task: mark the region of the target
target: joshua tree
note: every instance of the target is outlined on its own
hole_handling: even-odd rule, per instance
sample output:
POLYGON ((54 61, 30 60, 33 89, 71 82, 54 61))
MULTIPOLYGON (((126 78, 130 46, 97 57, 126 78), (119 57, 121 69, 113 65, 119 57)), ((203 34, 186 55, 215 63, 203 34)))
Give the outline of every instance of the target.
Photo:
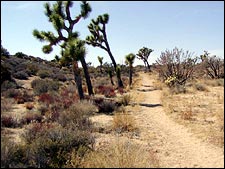
POLYGON ((105 70, 109 76, 111 84, 114 86, 113 77, 113 67, 110 63, 109 65, 107 62, 103 64, 105 65, 104 66, 105 70))
MULTIPOLYGON (((78 32, 74 32, 73 29, 75 24, 77 24, 80 20, 82 18, 86 19, 91 11, 91 7, 90 6, 86 1, 82 1, 81 6, 81 10, 79 15, 75 17, 75 19, 71 18, 71 14, 70 9, 73 5, 73 2, 69 1, 57 1, 53 6, 52 8, 49 3, 45 3, 44 8, 45 6, 45 15, 49 18, 49 22, 51 22, 57 32, 57 35, 55 35, 51 32, 49 31, 47 32, 43 31, 39 32, 36 28, 33 32, 33 35, 42 42, 43 41, 49 42, 48 43, 48 45, 43 46, 42 51, 47 54, 51 52, 52 52, 53 48, 51 47, 58 45, 62 48, 62 51, 71 47, 71 51, 76 51, 78 54, 80 49, 76 49, 79 51, 77 51, 73 48, 77 46, 74 44, 78 43, 75 40, 79 37, 78 32), (64 36, 63 32, 67 32, 67 36, 64 36)), ((74 56, 75 57, 79 58, 82 64, 85 73, 86 71, 87 73, 86 67, 83 65, 85 64, 84 57, 76 56, 72 55, 70 60, 72 60, 72 64, 74 69, 74 76, 76 77, 80 76, 78 72, 76 72, 78 68, 78 64, 77 63, 78 59, 74 59, 74 56)), ((88 87, 89 90, 90 88, 89 94, 93 94, 91 83, 87 83, 88 87)), ((77 85, 78 91, 80 90, 81 90, 79 86, 80 81, 76 81, 81 78, 75 78, 75 81, 77 85)), ((79 95, 82 100, 83 96, 80 91, 79 95)), ((90 79, 88 80, 85 81, 90 81, 90 79)))
POLYGON ((101 73, 103 73, 102 68, 103 61, 103 57, 97 56, 99 57, 97 57, 100 64, 100 69, 101 73))
POLYGON ((130 87, 132 83, 132 70, 133 72, 132 68, 133 70, 133 65, 135 58, 135 54, 131 53, 125 56, 125 62, 128 66, 129 64, 129 83, 130 87))
POLYGON ((151 53, 152 51, 153 53, 153 50, 146 47, 141 48, 138 52, 138 54, 136 54, 138 59, 144 60, 143 61, 145 65, 145 69, 146 67, 148 71, 151 71, 150 66, 148 62, 148 58, 151 53))
MULTIPOLYGON (((107 39, 106 30, 106 24, 107 24, 109 19, 109 15, 107 14, 102 14, 104 15, 99 15, 96 20, 92 19, 91 23, 89 24, 88 28, 91 34, 90 36, 87 36, 86 41, 86 43, 93 46, 94 47, 98 47, 106 51, 110 57, 111 60, 114 68, 115 73, 116 71, 117 65, 115 60, 110 49, 110 47, 107 39)), ((119 87, 123 87, 123 83, 120 76, 121 75, 117 76, 118 86, 119 87)))

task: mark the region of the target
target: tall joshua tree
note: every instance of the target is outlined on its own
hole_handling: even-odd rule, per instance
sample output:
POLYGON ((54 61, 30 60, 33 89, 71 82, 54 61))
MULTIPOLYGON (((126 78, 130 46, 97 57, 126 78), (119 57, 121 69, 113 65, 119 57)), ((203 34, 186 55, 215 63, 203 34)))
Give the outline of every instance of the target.
POLYGON ((81 62, 82 65, 86 63, 83 63, 84 58, 86 53, 85 47, 84 46, 85 42, 78 39, 74 39, 74 40, 69 41, 66 45, 64 49, 61 51, 62 55, 62 56, 61 60, 65 63, 73 63, 72 68, 73 66, 74 78, 76 82, 78 91, 80 98, 81 99, 85 98, 84 97, 82 86, 81 71, 78 67, 78 61, 82 61, 81 62))
POLYGON ((97 56, 99 57, 97 57, 100 64, 100 69, 101 73, 103 73, 102 68, 103 61, 103 57, 97 56))
POLYGON ((153 50, 149 48, 145 47, 141 48, 138 52, 138 54, 136 54, 138 59, 144 60, 143 61, 145 65, 145 69, 146 67, 148 71, 151 71, 150 66, 148 62, 148 58, 150 55, 152 51, 153 53, 153 50))
POLYGON ((129 64, 129 86, 131 86, 132 82, 132 75, 133 69, 133 65, 135 58, 135 54, 131 53, 125 56, 125 62, 128 66, 129 64))
MULTIPOLYGON (((71 47, 71 50, 76 51, 73 47, 77 47, 76 46, 71 44, 76 42, 73 41, 75 40, 79 37, 78 32, 73 32, 74 25, 78 23, 79 22, 81 18, 86 19, 91 11, 91 7, 90 6, 86 1, 82 1, 80 8, 81 8, 80 13, 80 14, 73 19, 71 16, 71 14, 70 10, 73 5, 73 2, 69 1, 57 1, 53 6, 52 8, 49 3, 45 3, 44 8, 45 6, 45 15, 49 18, 49 22, 51 22, 57 33, 57 35, 55 35, 51 32, 39 31, 37 29, 33 30, 33 35, 42 42, 45 41, 49 43, 46 45, 44 45, 42 49, 44 53, 48 54, 48 53, 52 52, 53 48, 51 47, 58 45, 64 50, 67 48, 71 47), (63 32, 67 32, 67 36, 64 36, 63 32)), ((77 63, 78 59, 73 58, 77 56, 71 56, 73 62, 72 62, 74 74, 75 77, 80 76, 78 72, 76 72, 78 69, 78 65, 77 63)), ((81 78, 75 78, 75 82, 76 82, 79 93, 80 98, 83 99, 83 94, 81 94, 82 85, 81 87, 79 86, 80 82, 78 80, 81 78)), ((85 66, 84 57, 76 57, 80 59, 81 59, 82 67, 83 65, 84 72, 88 72, 85 66)), ((90 78, 88 81, 86 78, 87 86, 88 84, 88 89, 90 89, 89 94, 93 94, 91 83, 87 83, 90 82, 90 78)))
MULTIPOLYGON (((92 19, 91 23, 89 24, 88 28, 91 34, 90 36, 87 36, 86 41, 86 43, 93 46, 94 47, 98 47, 106 51, 110 57, 111 60, 114 68, 115 73, 116 72, 117 66, 116 62, 114 58, 110 49, 110 47, 107 39, 106 30, 106 24, 107 24, 109 19, 109 15, 107 14, 102 14, 104 15, 99 15, 96 20, 92 19)), ((121 75, 117 76, 118 86, 119 87, 123 87, 123 83, 120 76, 121 75)))

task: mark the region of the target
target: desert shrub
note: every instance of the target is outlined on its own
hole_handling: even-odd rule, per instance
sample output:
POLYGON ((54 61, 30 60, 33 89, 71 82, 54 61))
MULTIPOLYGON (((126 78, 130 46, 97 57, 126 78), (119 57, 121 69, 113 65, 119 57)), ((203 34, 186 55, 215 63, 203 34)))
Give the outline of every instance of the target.
POLYGON ((124 111, 122 112, 118 112, 114 115, 113 120, 113 124, 112 126, 113 130, 114 130, 119 133, 124 132, 128 132, 135 131, 137 129, 134 119, 131 115, 124 111))
POLYGON ((27 164, 26 158, 23 158, 27 156, 26 155, 27 150, 26 149, 26 145, 17 144, 5 137, 1 137, 1 168, 25 168, 29 167, 27 164))
POLYGON ((182 85, 176 85, 170 88, 170 92, 171 94, 175 94, 186 93, 187 91, 186 87, 182 85))
POLYGON ((31 93, 25 90, 23 90, 22 94, 22 98, 23 98, 25 102, 33 102, 34 100, 34 95, 31 93))
POLYGON ((88 151, 90 145, 94 143, 93 137, 91 136, 89 132, 84 131, 67 129, 56 123, 50 124, 44 123, 38 124, 40 123, 34 123, 28 127, 26 133, 25 131, 24 137, 26 141, 30 146, 29 157, 29 161, 33 161, 33 167, 40 167, 61 168, 65 166, 67 161, 68 156, 72 151, 73 149, 77 150, 81 147, 85 147, 88 151))
POLYGON ((209 53, 207 51, 203 51, 205 52, 204 54, 200 56, 202 60, 203 67, 205 68, 206 72, 207 75, 213 79, 218 78, 224 78, 224 59, 218 58, 220 57, 213 56, 209 56, 209 53))
MULTIPOLYGON (((137 144, 133 144, 127 140, 123 141, 118 140, 120 141, 111 141, 110 140, 111 144, 100 148, 87 154, 85 157, 85 159, 82 167, 85 168, 157 168, 159 167, 159 163, 157 158, 153 151, 154 150, 147 150, 145 149, 147 148, 142 145, 137 144)), ((74 167, 76 166, 72 166, 70 167, 74 167)))
POLYGON ((8 90, 3 92, 2 95, 7 98, 15 98, 22 95, 21 91, 17 89, 15 89, 11 88, 13 89, 8 89, 8 90))
POLYGON ((14 128, 18 126, 17 120, 12 117, 8 115, 1 115, 1 127, 3 127, 14 128))
POLYGON ((207 87, 203 84, 199 83, 195 83, 197 84, 194 84, 195 89, 199 91, 208 91, 207 87))
POLYGON ((1 99, 1 113, 7 112, 11 110, 13 105, 14 101, 13 99, 5 98, 3 99, 1 99))
POLYGON ((10 81, 12 80, 11 75, 11 73, 8 68, 1 63, 1 84, 5 81, 7 80, 10 81))
POLYGON ((4 56, 9 57, 10 55, 10 54, 7 49, 2 46, 2 40, 1 43, 1 56, 4 56))
POLYGON ((95 106, 90 103, 86 102, 79 102, 81 103, 76 103, 70 107, 70 108, 66 110, 61 113, 60 112, 59 122, 63 127, 76 129, 77 128, 80 130, 86 130, 91 128, 91 123, 89 119, 89 117, 93 112, 96 108, 95 106))
POLYGON ((61 73, 57 73, 53 75, 53 78, 56 80, 64 82, 68 80, 67 79, 65 75, 61 73))
POLYGON ((25 105, 26 109, 31 110, 35 107, 34 106, 32 103, 26 103, 25 105))
MULTIPOLYGON (((127 92, 122 88, 120 86, 118 89, 118 92, 122 95, 127 92)), ((124 80, 123 81, 124 83, 124 80)))
POLYGON ((96 92, 96 93, 101 94, 102 94, 106 97, 115 97, 116 95, 114 88, 110 86, 105 86, 101 85, 97 87, 96 92))
POLYGON ((59 87, 59 83, 55 81, 46 79, 36 79, 32 81, 31 84, 31 85, 33 89, 35 94, 38 95, 39 95, 43 93, 47 93, 49 91, 58 91, 59 87))
POLYGON ((129 104, 131 100, 131 95, 127 94, 125 95, 123 95, 120 100, 120 103, 125 106, 129 105, 129 104))
POLYGON ((38 101, 47 104, 45 105, 49 105, 53 103, 54 103, 54 97, 48 93, 43 93, 39 96, 38 101))
POLYGON ((23 124, 28 124, 32 122, 41 122, 43 118, 44 117, 40 114, 38 113, 34 113, 28 112, 22 117, 21 122, 21 124, 25 125, 23 124))
POLYGON ((12 81, 6 80, 3 82, 1 82, 1 92, 5 91, 9 89, 14 89, 18 88, 18 83, 17 85, 16 81, 12 81))
POLYGON ((197 60, 197 58, 192 58, 192 56, 193 54, 188 51, 184 52, 183 49, 179 50, 178 48, 174 48, 172 51, 166 50, 167 51, 161 53, 160 58, 157 59, 157 64, 156 66, 159 73, 159 76, 163 78, 162 79, 168 86, 173 87, 176 85, 185 85, 185 84, 187 80, 192 78, 194 70, 197 60))
POLYGON ((38 70, 39 72, 39 67, 34 63, 30 63, 27 65, 27 69, 31 74, 32 75, 37 75, 38 70))
POLYGON ((40 69, 37 73, 38 76, 43 79, 46 78, 51 77, 51 73, 53 73, 48 70, 47 70, 43 69, 45 70, 40 69))
POLYGON ((107 113, 112 113, 116 108, 116 104, 115 103, 111 101, 103 100, 103 101, 98 104, 97 103, 98 111, 98 112, 102 113, 100 112, 107 113))
POLYGON ((27 80, 29 76, 25 71, 20 71, 13 74, 14 79, 15 78, 22 80, 27 80))
POLYGON ((207 85, 215 87, 218 86, 224 86, 224 79, 220 78, 221 79, 214 79, 206 80, 203 82, 207 85))
POLYGON ((45 115, 45 114, 49 109, 47 104, 41 104, 43 103, 39 104, 38 109, 37 107, 38 111, 42 114, 40 115, 45 115))
POLYGON ((15 56, 19 58, 23 58, 27 56, 27 55, 21 52, 17 52, 16 54, 15 52, 15 56))

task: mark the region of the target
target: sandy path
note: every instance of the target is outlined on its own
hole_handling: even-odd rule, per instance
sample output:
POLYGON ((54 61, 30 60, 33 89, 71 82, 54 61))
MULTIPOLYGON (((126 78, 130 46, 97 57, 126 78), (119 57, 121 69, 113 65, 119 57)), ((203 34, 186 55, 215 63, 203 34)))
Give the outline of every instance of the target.
POLYGON ((146 143, 154 149, 157 153, 160 163, 160 167, 171 168, 179 168, 177 167, 183 168, 187 167, 189 168, 200 167, 209 168, 207 167, 218 168, 224 168, 224 155, 223 150, 219 148, 204 142, 198 139, 183 126, 176 123, 169 118, 164 112, 163 107, 160 102, 161 90, 154 90, 153 85, 154 78, 145 73, 140 74, 142 80, 140 84, 136 90, 135 89, 130 93, 134 96, 139 96, 135 100, 135 102, 141 102, 140 108, 140 112, 131 112, 134 116, 141 132, 140 137, 141 142, 146 143))

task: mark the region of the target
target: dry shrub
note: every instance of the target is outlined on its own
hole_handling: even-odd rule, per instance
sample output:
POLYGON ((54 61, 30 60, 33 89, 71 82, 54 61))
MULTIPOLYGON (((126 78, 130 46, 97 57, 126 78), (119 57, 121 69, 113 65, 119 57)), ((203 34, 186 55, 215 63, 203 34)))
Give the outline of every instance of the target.
POLYGON ((62 127, 59 123, 33 123, 27 127, 26 131, 24 134, 24 138, 26 142, 27 147, 27 151, 30 156, 26 157, 28 162, 32 164, 31 168, 63 168, 65 167, 70 154, 71 154, 73 149, 78 150, 81 146, 83 151, 82 150, 81 158, 89 148, 90 145, 94 143, 93 137, 92 137, 90 132, 78 130, 71 129, 62 127))
POLYGON ((16 119, 8 115, 1 115, 1 127, 3 127, 14 128, 18 126, 18 123, 16 119))
POLYGON ((224 86, 224 79, 220 78, 222 79, 206 79, 204 80, 204 84, 206 84, 206 85, 214 87, 219 86, 224 86))
POLYGON ((23 116, 25 117, 22 117, 21 122, 21 124, 28 124, 32 122, 41 122, 43 118, 44 117, 40 114, 38 113, 34 113, 28 112, 23 116))
POLYGON ((98 109, 90 102, 86 101, 82 101, 74 104, 66 110, 65 109, 62 113, 61 111, 58 121, 63 127, 76 129, 85 130, 91 129, 92 125, 90 119, 89 121, 89 116, 98 109))
POLYGON ((19 145, 15 143, 7 138, 3 137, 1 137, 1 168, 28 168, 25 161, 27 161, 22 157, 26 156, 26 147, 22 145, 19 145))
POLYGON ((208 89, 205 85, 200 83, 196 83, 195 85, 194 83, 194 88, 199 91, 210 91, 208 89))
POLYGON ((121 98, 120 103, 125 106, 129 105, 129 103, 130 103, 132 98, 131 95, 127 94, 125 96, 124 94, 121 98))
POLYGON ((101 149, 99 149, 88 154, 87 155, 84 162, 83 167, 86 168, 155 168, 159 167, 158 161, 152 150, 147 150, 144 147, 137 144, 131 144, 131 142, 127 141, 116 141, 118 142, 113 142, 110 146, 104 147, 101 149))
POLYGON ((12 109, 12 106, 14 102, 14 100, 9 98, 3 98, 5 99, 1 99, 1 113, 8 112, 12 109))
POLYGON ((34 106, 32 103, 26 103, 25 105, 26 109, 31 110, 35 107, 34 106))
POLYGON ((191 120, 193 117, 193 113, 190 109, 189 111, 183 111, 181 115, 181 118, 185 120, 191 120))
POLYGON ((217 113, 216 116, 218 120, 219 129, 224 132, 224 111, 221 111, 217 113))
POLYGON ((113 120, 113 124, 112 126, 113 130, 114 130, 120 133, 123 132, 127 132, 125 131, 131 132, 136 130, 137 129, 134 118, 133 117, 133 116, 124 111, 120 112, 118 112, 114 115, 113 120))

